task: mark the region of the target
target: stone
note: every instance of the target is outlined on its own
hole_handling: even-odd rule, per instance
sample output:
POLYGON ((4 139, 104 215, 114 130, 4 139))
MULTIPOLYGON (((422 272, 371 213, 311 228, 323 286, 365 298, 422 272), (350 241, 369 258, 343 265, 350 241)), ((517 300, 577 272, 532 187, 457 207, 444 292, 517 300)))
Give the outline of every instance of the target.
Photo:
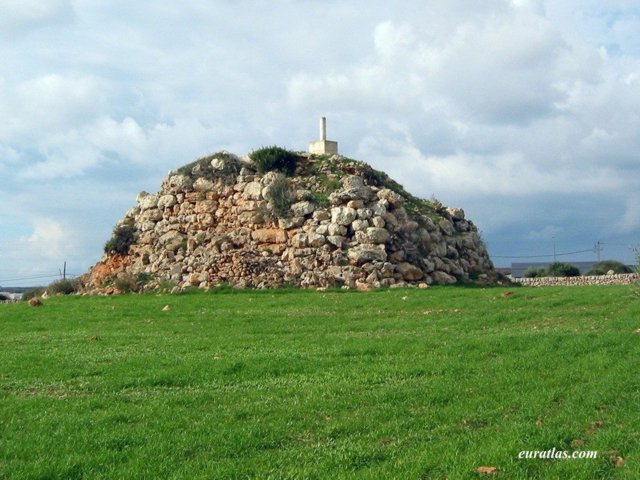
POLYGON ((184 192, 188 190, 193 184, 193 180, 189 177, 185 175, 174 175, 169 177, 168 182, 169 189, 176 193, 179 192, 184 192))
MULTIPOLYGON (((225 282, 250 288, 270 288, 288 282, 304 288, 346 287, 359 289, 437 283, 455 283, 457 279, 470 279, 471 273, 484 274, 492 272, 491 261, 473 223, 464 219, 464 212, 452 209, 432 219, 404 207, 406 197, 387 188, 367 184, 378 183, 370 174, 369 166, 360 162, 345 162, 340 156, 320 159, 302 155, 296 176, 288 178, 277 172, 258 173, 254 164, 225 155, 223 159, 213 159, 211 167, 201 161, 187 174, 170 173, 157 194, 139 193, 134 207, 127 212, 120 224, 135 227, 137 238, 126 256, 107 255, 90 271, 88 283, 92 291, 105 292, 105 280, 142 273, 154 274, 150 285, 172 279, 181 289, 191 286, 205 288, 225 282), (315 193, 326 194, 327 181, 339 180, 342 184, 329 195, 329 206, 311 201, 315 193)), ((490 284, 496 276, 485 276, 483 282, 490 284)))
POLYGON ((287 230, 299 227, 303 225, 305 221, 305 217, 292 217, 290 218, 278 218, 278 224, 279 228, 287 230))
POLYGON ((453 276, 446 273, 442 271, 435 271, 430 275, 435 283, 442 285, 446 285, 453 284, 457 283, 457 279, 453 276))
POLYGON ((332 223, 327 226, 327 231, 330 236, 345 236, 347 233, 347 228, 343 225, 341 225, 336 223, 332 223))
POLYGON ((410 263, 406 262, 402 262, 396 266, 397 272, 401 274, 404 280, 409 281, 415 281, 420 280, 424 278, 424 274, 422 270, 416 266, 410 263))
POLYGON ((170 194, 168 195, 164 195, 159 198, 157 204, 158 208, 162 209, 167 208, 169 208, 175 205, 176 205, 177 201, 176 197, 174 195, 170 194))
POLYGON ((244 188, 243 193, 244 198, 255 200, 260 200, 262 197, 262 186, 260 182, 253 181, 246 184, 244 188))
MULTIPOLYGON (((361 231, 365 230, 369 227, 369 223, 367 220, 357 219, 352 222, 351 227, 352 227, 354 231, 361 231)), ((377 242, 372 242, 375 243, 377 242)))
POLYGON ((362 177, 355 175, 346 175, 342 180, 342 185, 344 189, 348 190, 352 190, 363 189, 365 186, 362 177))
POLYGON ((379 228, 384 228, 386 225, 386 223, 384 219, 380 216, 374 216, 372 220, 372 226, 379 228))
POLYGON ((314 204, 309 201, 303 201, 292 204, 290 208, 292 216, 297 217, 303 217, 310 214, 314 212, 315 208, 314 204))
POLYGON ((326 236, 315 233, 311 233, 309 234, 308 235, 308 242, 311 247, 318 248, 323 246, 326 242, 326 236))
POLYGON ((442 219, 438 224, 438 225, 444 234, 448 236, 452 236, 454 233, 454 229, 453 225, 450 221, 446 219, 442 219))
POLYGON ((291 240, 291 244, 296 248, 303 248, 307 247, 309 242, 308 234, 304 233, 298 233, 293 236, 291 240))
POLYGON ((324 221, 332 219, 331 218, 331 213, 325 210, 317 210, 313 212, 313 219, 319 221, 324 221))
POLYGON ((343 248, 346 242, 346 238, 344 236, 336 235, 330 235, 326 237, 327 241, 338 248, 343 248))
POLYGON ((196 191, 199 192, 204 192, 211 191, 215 189, 215 185, 214 182, 208 179, 201 177, 197 179, 196 179, 193 186, 196 191))
POLYGON ((141 211, 147 210, 149 209, 153 209, 157 207, 158 197, 157 195, 152 195, 145 192, 141 192, 137 198, 137 203, 141 211))
POLYGON ((452 207, 448 207, 446 210, 452 219, 456 221, 460 221, 465 220, 465 213, 463 209, 461 208, 452 207))
POLYGON ((384 262, 388 258, 385 249, 378 245, 370 245, 364 244, 349 249, 347 253, 348 258, 356 265, 361 265, 365 263, 376 261, 384 262))
POLYGON ((252 240, 256 241, 260 243, 285 243, 287 240, 287 236, 286 232, 282 229, 265 228, 252 231, 251 236, 252 240))
POLYGON ((367 238, 369 239, 369 243, 376 244, 381 244, 385 243, 389 240, 390 236, 389 232, 385 228, 371 227, 367 227, 366 232, 367 238))
POLYGON ((403 205, 404 201, 403 197, 397 193, 387 188, 378 191, 377 196, 379 200, 386 200, 389 204, 395 208, 399 208, 403 205))
POLYGON ((180 233, 176 231, 172 230, 160 236, 159 241, 160 245, 164 246, 165 250, 173 252, 177 251, 182 245, 185 240, 185 236, 180 233))
POLYGON ((355 209, 347 207, 335 207, 331 209, 331 219, 332 223, 341 225, 346 226, 350 225, 357 217, 357 212, 355 209))

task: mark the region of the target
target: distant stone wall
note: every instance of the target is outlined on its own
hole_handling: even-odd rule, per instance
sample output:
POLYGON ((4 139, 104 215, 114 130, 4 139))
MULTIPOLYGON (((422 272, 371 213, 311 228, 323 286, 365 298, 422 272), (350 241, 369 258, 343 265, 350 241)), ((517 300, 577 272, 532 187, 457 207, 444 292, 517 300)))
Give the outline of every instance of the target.
POLYGON ((631 285, 640 281, 640 275, 636 273, 630 274, 619 274, 595 276, 561 277, 547 277, 525 278, 510 278, 513 282, 518 283, 524 286, 542 287, 551 286, 570 286, 593 285, 631 285))

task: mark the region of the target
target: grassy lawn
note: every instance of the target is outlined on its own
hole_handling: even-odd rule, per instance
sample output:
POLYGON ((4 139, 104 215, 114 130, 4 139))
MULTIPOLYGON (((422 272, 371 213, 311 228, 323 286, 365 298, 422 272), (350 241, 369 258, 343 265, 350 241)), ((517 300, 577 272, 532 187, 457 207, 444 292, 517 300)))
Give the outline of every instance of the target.
POLYGON ((391 290, 366 293, 273 291, 165 296, 72 297, 49 299, 41 309, 21 304, 0 305, 0 479, 201 478, 463 479, 485 477, 475 471, 480 466, 496 467, 498 472, 485 478, 521 479, 640 478, 640 334, 640 304, 627 287, 598 287, 482 289, 440 287, 424 290, 391 290), (519 460, 520 450, 597 450, 597 460, 519 460))

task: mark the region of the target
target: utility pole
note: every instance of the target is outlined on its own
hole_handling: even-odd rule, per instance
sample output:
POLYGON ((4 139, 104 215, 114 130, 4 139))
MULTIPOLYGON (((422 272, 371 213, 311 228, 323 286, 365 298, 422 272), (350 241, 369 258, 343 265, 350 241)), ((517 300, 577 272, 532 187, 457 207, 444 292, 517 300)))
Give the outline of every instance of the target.
POLYGON ((556 262, 556 247, 555 236, 552 237, 553 241, 553 254, 554 262, 556 262))
POLYGON ((596 252, 597 256, 597 261, 600 262, 601 260, 601 253, 603 249, 603 243, 599 241, 598 240, 594 247, 594 251, 596 252))

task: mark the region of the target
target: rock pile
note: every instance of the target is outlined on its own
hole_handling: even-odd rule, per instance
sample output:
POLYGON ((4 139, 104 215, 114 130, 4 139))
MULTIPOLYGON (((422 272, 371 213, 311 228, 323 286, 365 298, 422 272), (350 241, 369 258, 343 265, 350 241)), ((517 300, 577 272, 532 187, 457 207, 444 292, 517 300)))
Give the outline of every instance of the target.
POLYGON ((118 279, 132 278, 147 283, 147 289, 168 283, 180 288, 191 286, 206 288, 223 283, 239 287, 269 288, 287 284, 307 288, 343 286, 363 289, 421 283, 447 284, 472 280, 490 281, 495 272, 475 226, 459 208, 446 208, 437 202, 417 199, 383 173, 362 162, 356 162, 337 155, 331 156, 301 155, 295 176, 287 177, 277 172, 260 173, 250 160, 223 152, 197 161, 169 174, 157 194, 139 193, 136 204, 114 230, 114 235, 127 228, 134 239, 121 253, 110 252, 83 278, 87 289, 96 292, 111 288, 118 279))

